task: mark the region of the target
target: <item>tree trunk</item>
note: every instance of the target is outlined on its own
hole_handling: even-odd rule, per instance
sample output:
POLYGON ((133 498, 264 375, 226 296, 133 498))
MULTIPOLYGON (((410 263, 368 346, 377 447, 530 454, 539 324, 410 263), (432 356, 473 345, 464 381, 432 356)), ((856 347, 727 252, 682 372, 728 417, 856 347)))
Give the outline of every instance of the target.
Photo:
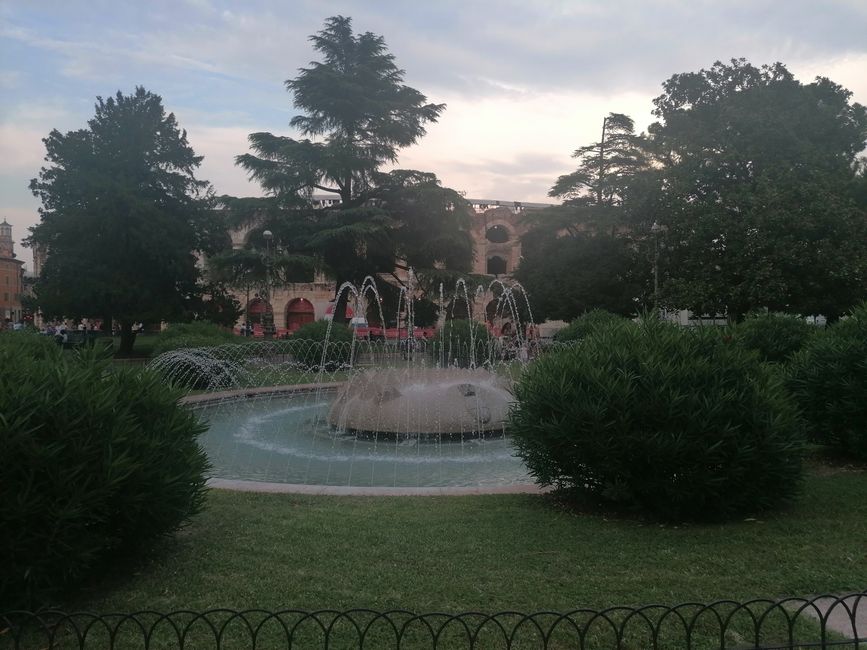
POLYGON ((132 321, 122 320, 121 323, 121 336, 120 347, 118 351, 118 356, 131 356, 136 336, 132 329, 133 324, 132 321))
MULTIPOLYGON (((347 308, 350 291, 344 291, 335 295, 335 300, 333 312, 333 322, 336 324, 346 324, 347 320, 347 308)), ((342 280, 337 280, 335 292, 339 291, 344 281, 342 280)))

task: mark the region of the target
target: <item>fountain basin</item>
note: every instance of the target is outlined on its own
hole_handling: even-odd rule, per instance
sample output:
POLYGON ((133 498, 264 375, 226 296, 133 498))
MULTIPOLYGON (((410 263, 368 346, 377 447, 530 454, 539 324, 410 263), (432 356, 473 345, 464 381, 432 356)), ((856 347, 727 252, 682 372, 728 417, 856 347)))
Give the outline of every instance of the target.
POLYGON ((520 460, 516 457, 508 436, 468 436, 463 440, 433 434, 409 439, 385 435, 362 436, 336 429, 328 422, 328 413, 341 387, 333 383, 281 389, 277 387, 250 389, 198 396, 186 401, 210 426, 200 440, 213 466, 210 478, 220 481, 238 481, 285 485, 294 491, 302 485, 317 491, 330 486, 337 488, 408 489, 412 492, 427 489, 441 490, 462 489, 493 491, 526 485, 532 482, 520 460))

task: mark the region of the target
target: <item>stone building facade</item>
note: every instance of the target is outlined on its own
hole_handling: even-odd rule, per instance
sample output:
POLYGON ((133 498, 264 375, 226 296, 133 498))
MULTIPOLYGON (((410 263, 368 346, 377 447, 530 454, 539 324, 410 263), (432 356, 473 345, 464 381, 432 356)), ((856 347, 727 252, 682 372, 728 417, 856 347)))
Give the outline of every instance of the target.
POLYGON ((23 284, 23 261, 17 259, 14 250, 14 241, 12 237, 12 226, 4 219, 0 226, 0 319, 4 327, 8 322, 17 323, 22 322, 23 314, 21 299, 24 291, 23 284))
MULTIPOLYGON (((549 207, 545 204, 495 200, 467 199, 472 209, 472 222, 471 231, 475 253, 473 273, 507 281, 521 261, 521 236, 528 230, 523 219, 525 212, 549 207)), ((334 282, 319 272, 313 282, 289 284, 272 288, 270 304, 273 310, 274 322, 278 334, 290 333, 306 322, 328 318, 331 313, 336 288, 334 282)), ((267 306, 258 293, 235 294, 245 311, 239 322, 239 326, 246 322, 258 323, 267 306)), ((233 247, 239 249, 244 247, 257 226, 248 226, 230 233, 233 247)), ((493 295, 488 292, 474 297, 473 312, 477 315, 491 312, 493 295)), ((397 277, 405 280, 404 273, 396 272, 397 277)))

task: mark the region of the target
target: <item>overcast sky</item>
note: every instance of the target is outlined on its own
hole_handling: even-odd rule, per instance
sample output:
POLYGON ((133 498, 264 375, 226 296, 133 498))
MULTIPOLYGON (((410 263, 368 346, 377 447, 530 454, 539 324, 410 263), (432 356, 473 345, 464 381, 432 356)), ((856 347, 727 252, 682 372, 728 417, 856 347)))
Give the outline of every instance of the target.
MULTIPOLYGON (((197 153, 206 156, 198 176, 212 182, 218 194, 259 195, 259 190, 233 162, 234 156, 247 151, 246 136, 257 130, 292 136, 288 123, 295 113, 282 83, 316 57, 307 38, 322 27, 325 17, 340 14, 352 17, 356 32, 369 31, 383 35, 410 85, 448 108, 423 141, 401 153, 399 166, 435 172, 444 184, 478 198, 543 202, 556 177, 572 170, 571 151, 598 138, 602 118, 612 111, 630 114, 641 131, 652 121, 652 99, 660 93, 661 83, 673 74, 709 67, 714 61, 743 56, 756 65, 781 61, 805 83, 822 74, 853 91, 855 101, 867 104, 867 0, 722 0, 431 0, 425 1, 223 0, 58 0, 0 0, 0 217, 9 220, 19 241, 38 219, 38 203, 26 187, 43 162, 43 139, 53 127, 65 131, 84 127, 93 113, 94 97, 132 91, 137 84, 161 95, 167 110, 174 112, 197 153)), ((30 251, 17 246, 18 255, 30 265, 30 251)))

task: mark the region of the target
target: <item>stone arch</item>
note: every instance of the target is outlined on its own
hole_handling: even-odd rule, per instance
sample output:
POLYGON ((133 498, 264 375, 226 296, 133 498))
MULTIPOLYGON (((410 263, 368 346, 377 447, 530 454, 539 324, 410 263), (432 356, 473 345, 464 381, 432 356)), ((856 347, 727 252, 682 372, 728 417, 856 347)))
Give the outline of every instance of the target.
POLYGON ((294 298, 287 303, 285 311, 285 316, 286 328, 290 333, 297 331, 302 325, 315 321, 315 312, 313 304, 308 300, 304 298, 294 298))
POLYGON ((487 258, 486 273, 490 275, 505 275, 507 272, 507 261, 502 257, 498 255, 494 255, 487 258))
POLYGON ((252 325, 255 324, 263 324, 265 314, 273 311, 271 304, 267 302, 257 294, 256 294, 254 298, 248 302, 245 309, 247 322, 252 325))

